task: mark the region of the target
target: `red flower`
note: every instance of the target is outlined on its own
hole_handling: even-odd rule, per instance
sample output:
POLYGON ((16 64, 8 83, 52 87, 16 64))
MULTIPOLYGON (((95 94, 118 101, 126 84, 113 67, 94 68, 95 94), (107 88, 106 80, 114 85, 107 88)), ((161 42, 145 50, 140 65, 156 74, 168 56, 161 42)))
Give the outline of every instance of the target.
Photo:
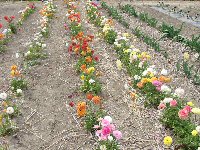
POLYGON ((99 57, 97 56, 94 57, 95 61, 99 61, 99 57))
POLYGON ((8 21, 10 20, 8 16, 4 16, 4 18, 7 22, 8 21))
POLYGON ((72 100, 69 104, 69 106, 73 107, 74 106, 74 102, 72 100))
POLYGON ((4 25, 0 24, 0 28, 4 27, 2 26, 4 25))
POLYGON ((15 16, 11 16, 12 19, 15 19, 15 16))

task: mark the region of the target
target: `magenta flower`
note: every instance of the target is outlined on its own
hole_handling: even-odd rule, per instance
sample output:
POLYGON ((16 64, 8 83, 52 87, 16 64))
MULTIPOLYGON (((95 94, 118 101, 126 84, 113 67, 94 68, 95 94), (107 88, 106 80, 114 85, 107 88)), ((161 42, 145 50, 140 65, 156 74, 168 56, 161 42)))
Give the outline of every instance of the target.
POLYGON ((163 83, 157 80, 156 80, 152 82, 153 85, 157 87, 161 87, 163 83))
POLYGON ((122 133, 120 131, 116 130, 114 131, 113 132, 114 137, 118 140, 122 138, 122 133))
POLYGON ((102 135, 105 136, 109 136, 111 132, 111 128, 107 126, 103 128, 102 131, 102 135))

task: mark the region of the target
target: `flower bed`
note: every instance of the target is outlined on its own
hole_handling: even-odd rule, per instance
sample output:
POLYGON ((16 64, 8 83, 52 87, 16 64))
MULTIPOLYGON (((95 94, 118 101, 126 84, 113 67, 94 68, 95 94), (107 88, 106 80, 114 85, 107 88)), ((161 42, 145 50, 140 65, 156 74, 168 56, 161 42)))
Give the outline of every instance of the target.
MULTIPOLYGON (((131 46, 128 38, 129 34, 121 34, 116 31, 112 24, 112 20, 105 18, 105 16, 101 16, 97 6, 88 2, 87 6, 87 10, 88 18, 93 24, 100 28, 100 33, 107 43, 114 44, 114 48, 116 51, 120 59, 117 62, 118 70, 125 66, 129 74, 134 78, 130 85, 135 89, 133 94, 136 100, 138 95, 142 95, 145 99, 145 107, 152 107, 157 108, 162 112, 161 121, 165 126, 173 131, 176 138, 176 142, 174 142, 177 148, 181 148, 187 150, 193 150, 199 148, 200 136, 199 126, 194 124, 191 120, 194 115, 200 114, 200 109, 195 107, 193 103, 184 99, 184 90, 179 88, 172 92, 171 88, 166 84, 172 80, 167 74, 167 70, 163 69, 158 75, 155 66, 150 66, 148 60, 150 57, 146 52, 142 52, 133 45, 131 46)), ((164 144, 169 147, 173 143, 171 137, 166 137, 164 140, 164 144)), ((131 90, 128 84, 126 89, 131 90)))

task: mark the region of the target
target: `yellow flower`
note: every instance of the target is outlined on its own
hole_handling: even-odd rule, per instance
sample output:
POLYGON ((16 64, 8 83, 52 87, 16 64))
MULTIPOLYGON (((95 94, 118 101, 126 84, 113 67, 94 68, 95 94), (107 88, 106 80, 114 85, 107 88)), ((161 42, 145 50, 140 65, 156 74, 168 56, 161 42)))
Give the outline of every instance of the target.
POLYGON ((173 141, 171 137, 170 136, 166 136, 163 141, 166 146, 171 146, 171 145, 173 141))
POLYGON ((117 60, 116 63, 118 69, 121 70, 122 68, 122 64, 120 60, 117 60))
POLYGON ((198 108, 192 108, 192 112, 195 114, 199 114, 200 116, 200 109, 198 108))
POLYGON ((194 106, 193 102, 189 101, 191 102, 187 102, 187 106, 188 105, 192 107, 194 106))
POLYGON ((184 61, 188 61, 190 57, 189 53, 187 52, 185 52, 184 55, 184 61))
POLYGON ((85 76, 83 75, 81 75, 81 80, 85 80, 85 76))
POLYGON ((193 136, 196 136, 198 133, 198 131, 196 130, 194 130, 191 132, 193 136))
POLYGON ((88 72, 91 73, 95 71, 95 68, 94 67, 90 67, 89 69, 88 67, 88 72))
POLYGON ((148 78, 142 78, 141 80, 142 84, 143 82, 144 84, 148 82, 148 78))

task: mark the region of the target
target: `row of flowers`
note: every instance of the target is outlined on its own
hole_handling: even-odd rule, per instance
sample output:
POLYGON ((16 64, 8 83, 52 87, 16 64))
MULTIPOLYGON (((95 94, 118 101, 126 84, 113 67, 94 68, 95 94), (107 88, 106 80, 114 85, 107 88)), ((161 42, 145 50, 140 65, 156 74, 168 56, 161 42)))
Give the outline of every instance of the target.
MULTIPOLYGON (((17 32, 17 30, 29 16, 35 12, 36 8, 34 4, 35 3, 29 3, 27 7, 24 9, 19 11, 20 15, 20 17, 18 21, 17 22, 17 23, 14 22, 15 16, 4 16, 5 21, 6 19, 7 24, 7 28, 5 29, 1 32, 0 33, 0 53, 6 52, 5 51, 6 46, 10 40, 12 34, 16 34, 17 32)), ((3 27, 2 23, 1 25, 0 23, 0 29, 2 29, 3 27)))
MULTIPOLYGON (((103 101, 100 95, 101 89, 101 85, 97 78, 98 74, 96 67, 97 63, 99 60, 98 56, 96 55, 96 51, 91 48, 90 43, 95 37, 91 35, 86 35, 83 31, 83 27, 81 21, 81 17, 80 13, 74 3, 67 3, 68 8, 67 19, 68 25, 66 22, 64 25, 67 32, 69 31, 71 35, 71 42, 68 48, 70 55, 76 55, 78 58, 76 66, 76 70, 80 73, 80 77, 82 81, 81 89, 86 95, 85 101, 79 101, 76 106, 77 116, 82 118, 84 122, 84 126, 89 133, 90 131, 93 135, 95 134, 98 138, 99 144, 98 149, 102 150, 111 149, 119 149, 118 140, 122 138, 122 134, 116 127, 113 123, 111 117, 106 115, 106 111, 102 109, 103 101)), ((75 105, 73 101, 69 101, 67 105, 72 107, 75 105)))
MULTIPOLYGON (((40 11, 41 17, 40 26, 41 30, 40 32, 35 34, 33 42, 30 45, 27 52, 22 55, 18 53, 16 53, 16 58, 23 57, 24 57, 24 62, 22 62, 24 67, 25 68, 20 68, 16 65, 11 66, 11 72, 10 87, 8 90, 8 92, 4 92, 0 94, 0 100, 1 104, 0 109, 1 110, 0 115, 0 135, 2 136, 9 135, 17 131, 17 126, 14 120, 16 116, 20 115, 20 111, 18 105, 20 105, 23 100, 19 97, 23 95, 23 91, 27 88, 27 82, 24 75, 26 71, 26 69, 33 65, 37 64, 39 63, 38 59, 42 56, 44 56, 44 54, 42 54, 41 50, 47 46, 42 41, 42 37, 46 37, 46 36, 42 34, 47 31, 44 28, 48 26, 50 20, 53 16, 55 12, 55 8, 52 1, 46 1, 43 7, 40 11)), ((0 147, 0 148, 4 149, 4 147, 0 147)))
MULTIPOLYGON (((114 44, 114 48, 119 56, 119 60, 115 63, 120 71, 124 66, 130 75, 134 79, 132 81, 125 85, 126 90, 130 91, 131 97, 135 98, 136 103, 140 96, 143 96, 145 100, 143 104, 147 107, 153 107, 159 109, 162 113, 160 120, 166 127, 173 130, 176 138, 176 142, 174 142, 177 148, 181 148, 187 150, 194 150, 200 149, 200 126, 193 124, 192 120, 194 116, 200 114, 200 109, 195 106, 192 101, 188 101, 188 100, 184 98, 184 90, 180 88, 176 89, 174 93, 168 84, 171 80, 166 69, 161 70, 159 74, 155 66, 156 65, 150 65, 149 61, 150 57, 146 52, 142 52, 129 42, 130 35, 127 33, 122 34, 114 29, 112 20, 100 15, 98 7, 95 3, 88 2, 86 7, 89 20, 98 27, 100 28, 99 36, 103 37, 108 44, 114 44)), ((170 147, 173 141, 171 137, 169 136, 164 138, 164 144, 170 147)))

